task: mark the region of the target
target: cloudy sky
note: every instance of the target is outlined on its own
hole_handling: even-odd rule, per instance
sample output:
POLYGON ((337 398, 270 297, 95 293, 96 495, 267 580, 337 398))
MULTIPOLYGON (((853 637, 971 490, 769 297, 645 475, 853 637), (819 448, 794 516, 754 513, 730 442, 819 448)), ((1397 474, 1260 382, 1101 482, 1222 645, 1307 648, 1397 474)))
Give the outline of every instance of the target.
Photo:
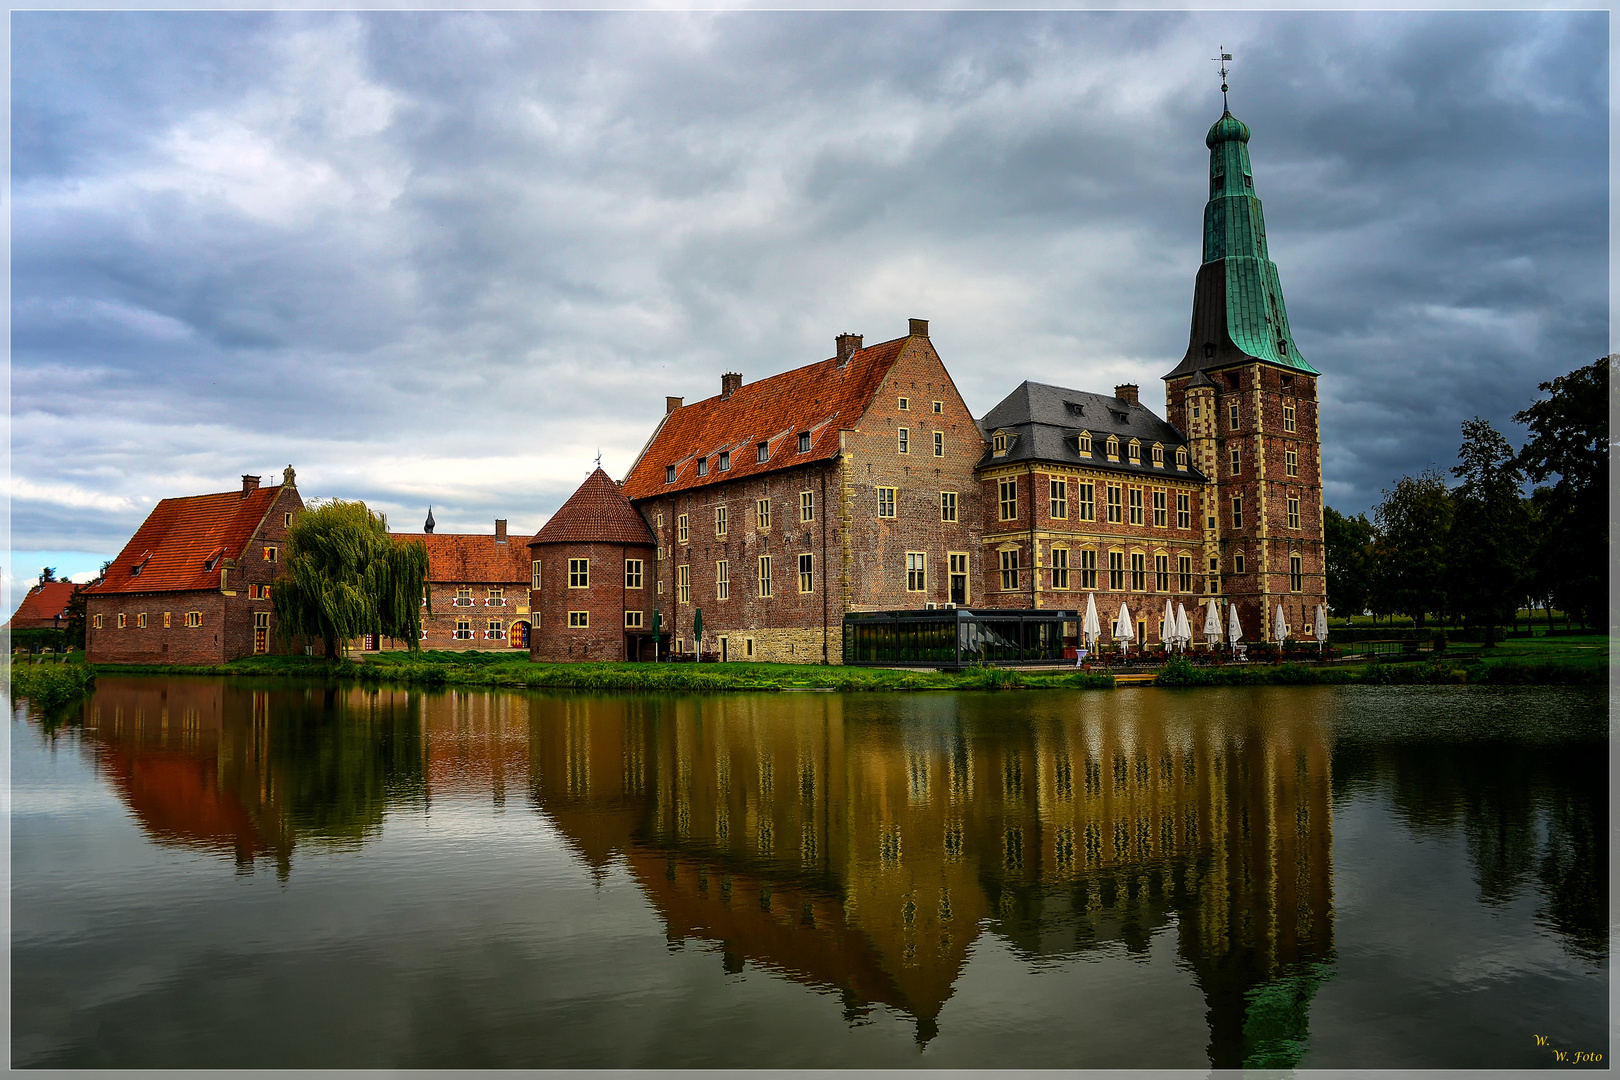
POLYGON ((1233 51, 1231 109, 1251 126, 1255 177, 1298 346, 1319 371, 1328 504, 1365 511, 1399 474, 1455 461, 1460 421, 1479 413, 1522 440, 1509 420, 1542 382, 1608 352, 1608 17, 1606 13, 107 13, 12 14, 11 586, 48 563, 82 578, 117 551, 158 498, 234 488, 245 471, 273 480, 292 462, 304 495, 362 498, 401 528, 418 528, 430 503, 442 531, 535 530, 601 457, 621 477, 662 413, 664 395, 712 396, 727 369, 752 379, 827 357, 840 330, 885 341, 920 316, 976 416, 1026 378, 1100 391, 1131 379, 1162 410, 1159 379, 1184 353, 1208 178, 1204 134, 1221 110, 1215 48, 1233 51))

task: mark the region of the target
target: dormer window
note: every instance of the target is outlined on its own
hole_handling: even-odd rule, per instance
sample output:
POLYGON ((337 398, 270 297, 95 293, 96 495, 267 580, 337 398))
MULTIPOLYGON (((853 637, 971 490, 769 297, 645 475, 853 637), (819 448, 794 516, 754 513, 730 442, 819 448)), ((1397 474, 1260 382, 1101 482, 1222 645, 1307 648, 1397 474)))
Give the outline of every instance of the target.
POLYGON ((1128 456, 1130 463, 1136 464, 1140 464, 1141 458, 1141 448, 1139 440, 1133 439, 1128 445, 1128 456))
POLYGON ((1151 449, 1151 461, 1153 466, 1161 468, 1165 465, 1164 456, 1164 449, 1162 445, 1155 443, 1151 449))
POLYGON ((809 432, 801 432, 798 436, 798 443, 797 452, 802 454, 810 451, 811 445, 811 437, 809 432))
POLYGON ((1071 414, 1077 416, 1083 415, 1083 405, 1075 402, 1065 402, 1066 410, 1071 414))
POLYGON ((1176 449, 1176 466, 1178 470, 1185 471, 1188 466, 1188 454, 1186 448, 1182 447, 1176 449))
POLYGON ((697 460, 697 475, 701 477, 707 474, 707 458, 706 456, 697 460))
POLYGON ((204 566, 205 571, 212 571, 218 566, 223 554, 223 548, 218 548, 205 559, 204 566))
POLYGON ((1119 441, 1116 436, 1109 435, 1106 445, 1106 455, 1109 460, 1118 462, 1119 458, 1119 441))
POLYGON ((767 442, 762 442, 756 445, 756 463, 763 463, 767 462, 769 458, 769 448, 767 442))
POLYGON ((1006 453, 1008 440, 1006 434, 997 432, 992 436, 992 449, 994 454, 999 455, 1006 453))
POLYGON ((722 451, 719 456, 719 460, 718 471, 729 471, 730 465, 730 455, 729 451, 722 451))
POLYGON ((671 484, 676 481, 677 469, 674 464, 666 466, 665 484, 671 484))
POLYGON ((1077 438, 1077 451, 1080 455, 1089 457, 1092 453, 1092 437, 1088 431, 1082 431, 1077 438))

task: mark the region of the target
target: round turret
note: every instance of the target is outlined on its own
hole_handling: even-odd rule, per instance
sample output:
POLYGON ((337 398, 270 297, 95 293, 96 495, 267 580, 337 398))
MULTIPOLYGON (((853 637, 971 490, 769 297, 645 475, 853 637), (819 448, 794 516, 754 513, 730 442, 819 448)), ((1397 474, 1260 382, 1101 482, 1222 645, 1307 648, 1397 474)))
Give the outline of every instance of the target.
POLYGON ((1206 146, 1212 150, 1218 143, 1235 141, 1245 144, 1249 141, 1250 132, 1247 126, 1232 115, 1229 111, 1225 111, 1211 128, 1206 137, 1206 146))

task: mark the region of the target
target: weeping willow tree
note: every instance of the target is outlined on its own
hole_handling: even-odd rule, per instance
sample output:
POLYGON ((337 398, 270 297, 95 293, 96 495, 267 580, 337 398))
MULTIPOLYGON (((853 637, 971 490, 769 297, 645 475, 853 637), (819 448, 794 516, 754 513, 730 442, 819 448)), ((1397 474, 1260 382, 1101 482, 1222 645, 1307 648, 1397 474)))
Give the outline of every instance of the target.
POLYGON ((339 645, 367 633, 404 640, 412 651, 420 649, 421 607, 428 570, 428 555, 422 542, 399 543, 389 534, 385 518, 370 511, 363 502, 334 499, 313 502, 294 519, 287 533, 284 570, 271 593, 281 640, 321 638, 327 659, 337 659, 339 645))

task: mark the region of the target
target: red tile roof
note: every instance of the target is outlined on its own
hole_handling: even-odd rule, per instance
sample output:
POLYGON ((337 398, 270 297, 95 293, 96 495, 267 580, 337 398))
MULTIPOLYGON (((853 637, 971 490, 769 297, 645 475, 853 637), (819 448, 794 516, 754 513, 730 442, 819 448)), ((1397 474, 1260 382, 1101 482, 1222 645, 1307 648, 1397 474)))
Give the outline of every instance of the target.
POLYGON ((256 488, 246 493, 236 491, 161 500, 110 566, 103 582, 86 589, 92 594, 166 592, 218 588, 224 559, 239 559, 281 490, 281 486, 256 488), (204 564, 218 557, 211 570, 204 564))
POLYGON ((623 490, 628 499, 636 500, 832 458, 839 452, 838 431, 855 427, 909 338, 902 337, 857 351, 842 368, 835 357, 740 386, 727 399, 717 395, 668 414, 626 479, 623 490), (797 434, 809 431, 812 449, 803 454, 797 452, 797 434), (761 441, 768 444, 768 461, 758 463, 755 449, 761 441), (729 470, 719 471, 717 455, 722 451, 730 451, 729 470), (697 461, 706 456, 710 459, 706 476, 697 476, 697 461), (666 484, 666 467, 676 465, 676 480, 666 484))
POLYGON ((504 583, 527 584, 531 577, 526 543, 515 537, 501 544, 493 534, 394 533, 396 541, 422 540, 427 549, 429 560, 429 581, 437 583, 504 583))
POLYGON ((33 586, 26 595, 9 622, 14 629, 38 626, 53 626, 57 616, 61 616, 65 624, 67 605, 76 584, 70 581, 54 581, 33 586))
POLYGON ((645 521, 633 507, 619 486, 599 465, 528 543, 532 544, 569 542, 578 543, 619 543, 653 545, 655 541, 645 521))

